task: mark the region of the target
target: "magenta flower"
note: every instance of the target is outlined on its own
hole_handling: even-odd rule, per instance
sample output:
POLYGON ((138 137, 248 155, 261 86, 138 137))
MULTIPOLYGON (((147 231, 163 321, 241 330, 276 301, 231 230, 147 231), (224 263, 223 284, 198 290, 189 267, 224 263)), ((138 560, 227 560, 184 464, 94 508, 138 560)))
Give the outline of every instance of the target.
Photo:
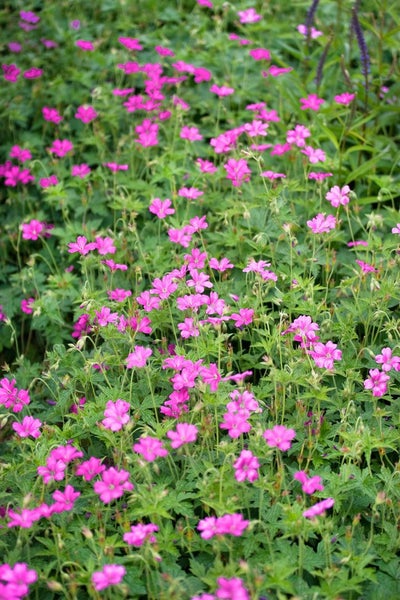
POLYGON ((40 17, 31 11, 20 11, 19 15, 22 20, 27 22, 28 23, 36 24, 40 21, 40 17))
POLYGON ((249 600, 250 598, 249 594, 245 587, 244 588, 243 581, 239 578, 228 578, 220 577, 217 579, 218 587, 216 593, 216 599, 237 600, 249 600))
POLYGON ((307 226, 311 229, 314 234, 322 233, 326 233, 335 228, 336 226, 336 219, 333 215, 329 215, 325 216, 325 213, 319 213, 312 219, 307 221, 307 226))
POLYGON ((289 450, 291 446, 291 441, 296 437, 296 432, 292 429, 287 428, 282 425, 276 425, 271 429, 267 429, 263 434, 263 436, 266 441, 268 446, 272 447, 276 447, 283 451, 289 450))
POLYGON ((325 344, 318 342, 313 345, 312 350, 309 350, 308 352, 314 360, 316 366, 330 370, 332 370, 334 365, 334 360, 342 360, 342 354, 341 350, 337 349, 337 345, 330 341, 325 344))
POLYGON ((350 200, 348 195, 351 191, 348 185, 346 185, 341 188, 338 186, 333 186, 326 195, 325 198, 330 202, 333 207, 337 207, 342 204, 343 206, 348 204, 350 200))
POLYGON ((41 435, 40 428, 42 424, 41 421, 30 416, 25 416, 21 423, 15 422, 12 425, 12 427, 17 434, 22 438, 25 438, 30 436, 36 439, 41 435))
POLYGON ((324 99, 320 98, 315 94, 311 94, 305 98, 301 98, 300 100, 301 106, 301 110, 305 110, 310 109, 316 111, 318 111, 320 107, 324 102, 324 99))
POLYGON ((64 492, 57 490, 51 495, 55 501, 52 507, 52 512, 58 513, 73 510, 75 501, 81 494, 79 491, 75 491, 72 485, 66 485, 64 492))
POLYGON ((270 60, 271 56, 271 55, 270 51, 264 48, 257 48, 249 50, 249 54, 253 59, 257 61, 266 60, 270 60))
POLYGON ((179 329, 181 333, 181 337, 186 339, 190 337, 198 337, 200 334, 199 328, 197 326, 193 318, 185 318, 184 322, 178 323, 178 329, 179 329))
POLYGON ((365 273, 377 272, 377 269, 372 265, 363 261, 356 259, 356 261, 355 261, 359 266, 360 267, 362 272, 365 273))
POLYGON ((71 175, 76 177, 83 178, 90 174, 91 170, 89 166, 85 163, 80 164, 72 166, 71 175))
POLYGON ((397 225, 391 229, 391 232, 395 234, 400 234, 400 223, 397 223, 397 225))
POLYGON ((241 434, 249 432, 251 429, 251 424, 246 420, 250 415, 249 411, 245 409, 241 409, 234 412, 229 411, 223 414, 223 421, 220 425, 220 429, 227 429, 230 437, 234 439, 238 438, 241 434))
POLYGON ((374 397, 380 397, 384 395, 387 391, 387 383, 391 378, 384 372, 379 371, 379 369, 370 369, 369 372, 369 377, 364 382, 364 388, 371 390, 374 397))
POLYGON ((146 461, 151 462, 155 460, 159 457, 164 457, 168 455, 168 451, 164 448, 161 441, 157 438, 156 438, 150 436, 140 437, 138 443, 133 444, 133 450, 142 456, 146 461))
POLYGON ((122 288, 116 288, 113 290, 111 290, 107 292, 108 295, 111 301, 112 300, 118 302, 124 302, 126 298, 130 297, 133 293, 129 290, 126 290, 122 288))
POLYGON ((143 50, 143 46, 142 46, 137 38, 123 37, 119 37, 118 40, 120 43, 128 49, 132 51, 139 51, 143 50))
POLYGON ((209 539, 217 535, 232 535, 236 537, 240 537, 248 526, 250 522, 244 519, 241 513, 234 513, 232 514, 226 514, 221 517, 207 517, 199 521, 197 528, 201 533, 200 536, 204 539, 209 539))
POLYGON ((37 572, 34 570, 29 568, 26 563, 16 563, 12 568, 8 563, 0 565, 0 579, 7 583, 2 590, 3 585, 0 588, 2 593, 4 592, 3 600, 16 600, 28 595, 29 591, 29 585, 37 581, 38 577, 37 572))
POLYGON ((152 523, 147 524, 138 524, 130 527, 130 532, 123 534, 123 540, 128 544, 133 546, 138 547, 142 546, 146 541, 150 543, 154 543, 157 541, 153 533, 159 530, 158 526, 152 523))
POLYGON ((167 436, 171 441, 171 447, 175 449, 185 444, 195 442, 197 438, 198 428, 194 425, 187 423, 178 423, 176 427, 176 431, 168 431, 167 436))
POLYGON ((130 491, 134 489, 134 487, 132 483, 128 481, 130 474, 124 470, 118 470, 111 466, 110 468, 103 471, 101 475, 101 480, 95 482, 93 488, 95 493, 99 495, 102 502, 106 504, 111 502, 113 500, 121 497, 125 491, 130 491))
POLYGON ((92 106, 91 106, 82 105, 78 107, 77 111, 74 116, 75 116, 75 118, 80 120, 85 124, 89 123, 95 119, 98 115, 97 113, 92 106))
POLYGON ((30 399, 28 391, 23 389, 18 389, 15 384, 17 383, 15 379, 10 380, 6 378, 2 378, 0 381, 0 404, 4 405, 8 409, 12 409, 13 413, 21 412, 25 406, 30 403, 30 399))
POLYGON ((258 459, 250 450, 242 450, 241 454, 233 464, 235 471, 235 479, 240 482, 246 481, 253 482, 259 478, 259 474, 258 470, 260 466, 258 459))
POLYGON ((145 367, 147 363, 147 359, 151 356, 153 352, 151 348, 147 348, 142 346, 136 345, 134 351, 128 355, 127 360, 127 368, 139 367, 145 367))
POLYGON ((178 286, 173 280, 173 277, 169 274, 165 274, 161 279, 157 278, 153 280, 152 285, 154 286, 150 290, 151 293, 157 295, 161 300, 166 299, 177 290, 178 286))
POLYGON ((239 328, 252 323, 254 314, 254 310, 249 308, 241 308, 238 313, 234 313, 229 316, 235 322, 235 326, 239 328))
POLYGON ((183 187, 178 190, 178 196, 183 197, 187 199, 192 200, 196 199, 204 194, 202 191, 194 187, 183 187))
POLYGON ((35 301, 35 298, 24 298, 21 302, 21 311, 27 315, 31 315, 33 312, 33 305, 35 301))
MULTIPOLYGON (((311 27, 310 36, 311 39, 315 39, 322 35, 323 35, 323 33, 313 27, 311 27)), ((301 24, 297 26, 297 28, 298 32, 302 34, 303 36, 307 37, 308 35, 308 30, 306 26, 307 25, 301 24)))
POLYGON ((37 472, 43 479, 44 484, 49 484, 55 481, 60 481, 64 479, 65 475, 66 466, 65 462, 52 456, 49 456, 46 462, 46 465, 37 467, 37 472))
POLYGON ((241 187, 244 182, 248 182, 250 179, 251 172, 245 159, 236 160, 232 158, 224 165, 224 167, 227 173, 226 178, 232 181, 233 186, 237 187, 241 187))
POLYGON ((42 233, 46 231, 46 224, 37 220, 33 219, 28 223, 21 225, 22 233, 22 238, 26 240, 34 240, 34 241, 38 239, 42 233))
POLYGON ((9 65, 3 64, 2 67, 4 78, 5 80, 13 83, 17 81, 19 77, 21 71, 20 70, 15 64, 11 64, 9 65))
POLYGON ((104 566, 102 570, 93 572, 91 579, 94 587, 96 591, 100 591, 114 585, 118 585, 122 580, 125 574, 126 574, 126 570, 124 566, 115 564, 109 564, 104 566))
POLYGON ((313 518, 324 513, 325 511, 333 506, 335 502, 333 498, 328 498, 315 504, 311 507, 303 512, 303 516, 307 518, 313 518))
POLYGON ((23 163, 31 159, 32 155, 29 149, 24 149, 17 145, 13 145, 9 153, 9 158, 14 158, 23 163))
POLYGON ((103 419, 102 423, 104 427, 113 431, 118 431, 122 429, 129 421, 129 414, 130 404, 127 402, 120 399, 115 400, 117 401, 108 401, 104 413, 105 419, 103 419))
POLYGON ((102 464, 100 459, 92 456, 87 461, 83 461, 80 465, 78 465, 75 471, 76 475, 82 476, 85 480, 85 481, 89 481, 104 471, 106 467, 102 464))
POLYGON ((375 356, 375 360, 377 364, 381 364, 383 372, 387 372, 393 369, 400 372, 400 356, 393 356, 391 348, 387 347, 386 348, 382 348, 381 353, 375 356))
POLYGON ((293 339, 307 345, 316 341, 320 338, 314 333, 319 330, 318 324, 313 322, 310 316, 302 315, 293 321, 289 328, 282 332, 282 336, 290 332, 295 334, 293 339))
POLYGON ((75 45, 79 48, 84 51, 92 51, 94 50, 94 46, 92 42, 91 41, 83 40, 77 40, 75 43, 75 45))
POLYGON ((63 119, 63 118, 55 108, 45 107, 43 107, 42 110, 43 117, 46 121, 55 123, 56 124, 60 123, 63 119))
POLYGON ((324 487, 322 484, 322 480, 320 476, 314 476, 309 478, 304 471, 297 471, 294 475, 294 479, 298 481, 302 484, 302 491, 307 494, 313 495, 316 491, 323 491, 324 487))
POLYGON ((61 140, 57 139, 55 139, 51 147, 48 148, 49 151, 59 157, 63 157, 64 156, 69 152, 73 150, 73 146, 72 142, 66 139, 61 140))
POLYGON ((43 72, 43 70, 38 68, 33 67, 29 69, 25 71, 24 70, 23 76, 24 78, 29 79, 36 79, 42 76, 43 72))
POLYGON ((41 178, 39 181, 40 186, 45 189, 59 184, 57 176, 53 175, 49 176, 51 177, 45 178, 41 178))

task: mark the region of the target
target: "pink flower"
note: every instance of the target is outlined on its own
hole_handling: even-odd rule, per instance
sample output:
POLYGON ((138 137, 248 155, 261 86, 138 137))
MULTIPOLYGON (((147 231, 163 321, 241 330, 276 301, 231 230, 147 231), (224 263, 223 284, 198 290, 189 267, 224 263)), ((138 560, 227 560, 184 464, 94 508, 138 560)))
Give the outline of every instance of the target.
POLYGON ((306 146, 301 152, 308 157, 310 163, 315 164, 319 162, 324 162, 326 158, 326 154, 325 153, 322 149, 318 148, 314 148, 310 146, 306 146))
POLYGON ((101 238, 103 237, 97 236, 95 239, 95 248, 100 255, 113 254, 115 254, 116 250, 113 239, 109 237, 101 238))
POLYGON ((346 92, 339 95, 335 95, 334 98, 335 102, 339 104, 346 105, 346 106, 350 104, 354 99, 355 98, 355 94, 346 92))
POLYGON ((72 166, 71 174, 76 177, 83 178, 90 174, 91 170, 89 166, 85 163, 80 164, 72 166))
POLYGON ((83 476, 85 481, 89 481, 104 471, 106 467, 102 464, 100 459, 92 456, 87 461, 83 461, 80 465, 78 465, 75 471, 76 475, 83 476))
POLYGON ((44 484, 49 484, 55 481, 60 481, 64 479, 65 475, 66 466, 65 462, 55 457, 50 455, 47 460, 45 466, 41 466, 37 467, 37 472, 43 479, 44 484))
POLYGON ((94 46, 92 42, 91 41, 83 40, 77 40, 75 43, 75 45, 79 48, 84 51, 92 51, 94 50, 94 46))
POLYGON ((151 203, 149 207, 149 211, 154 214, 160 219, 162 219, 170 215, 175 213, 175 209, 170 207, 172 204, 170 199, 162 200, 158 198, 154 198, 151 203))
POLYGON ((203 6, 211 9, 212 7, 213 9, 213 2, 212 4, 211 0, 197 0, 197 3, 201 6, 203 6))
MULTIPOLYGON (((302 24, 301 24, 297 26, 297 31, 306 37, 308 36, 308 31, 306 25, 302 24)), ((310 37, 311 39, 315 39, 322 35, 323 35, 321 31, 317 30, 313 27, 311 27, 310 37)))
POLYGON ((200 133, 198 128, 196 127, 183 126, 180 132, 180 136, 182 139, 186 139, 193 142, 194 141, 200 141, 204 138, 203 137, 200 133))
POLYGON ((140 367, 138 368, 145 367, 147 363, 147 359, 151 356, 153 352, 151 348, 147 348, 142 346, 136 345, 134 351, 128 355, 127 360, 127 368, 140 367))
POLYGON ((336 227, 336 219, 333 215, 329 215, 325 216, 325 213, 320 213, 312 219, 307 221, 307 226, 311 229, 314 234, 322 233, 326 233, 328 232, 336 227))
POLYGON ((85 236, 77 236, 76 242, 72 242, 68 244, 68 253, 75 253, 77 252, 82 255, 85 255, 96 248, 96 244, 92 242, 88 243, 85 236))
POLYGON ((275 425, 272 429, 268 429, 262 434, 267 443, 271 447, 276 447, 283 451, 289 450, 291 446, 292 439, 296 436, 296 432, 292 429, 287 428, 282 425, 275 425))
POLYGON ((310 172, 308 176, 308 179, 313 180, 320 182, 329 177, 333 176, 333 173, 317 172, 310 172))
POLYGON ((210 91, 220 97, 223 97, 231 95, 236 91, 234 89, 226 86, 218 86, 215 84, 213 84, 210 89, 210 91))
POLYGON ((342 204, 343 206, 348 204, 350 200, 348 196, 351 190, 347 184, 341 188, 338 186, 333 186, 326 195, 325 198, 330 202, 333 207, 337 207, 342 204))
POLYGON ((246 420, 250 415, 249 411, 245 409, 240 409, 234 412, 229 411, 223 414, 223 421, 220 425, 221 429, 228 429, 228 434, 231 438, 235 439, 239 437, 244 433, 250 432, 251 428, 251 424, 246 420))
POLYGON ((105 418, 102 422, 103 426, 108 429, 115 432, 121 430, 123 426, 129 423, 129 414, 130 404, 127 402, 120 399, 115 400, 117 401, 108 401, 104 413, 105 418))
POLYGON ((259 474, 258 470, 260 466, 257 456, 254 456, 250 450, 242 450, 241 454, 234 463, 235 475, 235 479, 240 482, 247 480, 251 483, 259 478, 259 474))
POLYGON ((203 160, 202 158, 197 158, 196 163, 199 167, 202 172, 205 173, 215 173, 218 169, 212 162, 207 160, 203 160))
POLYGON ((138 547, 142 546, 146 541, 150 543, 154 543, 157 541, 153 533, 159 530, 158 526, 152 523, 146 524, 139 524, 130 527, 130 532, 123 534, 123 540, 128 544, 133 546, 138 547))
POLYGON ((311 136, 310 130, 306 127, 302 125, 296 125, 294 129, 287 132, 286 141, 290 144, 294 144, 298 147, 305 147, 305 139, 311 136))
POLYGON ((111 300, 118 302, 124 302, 124 300, 132 295, 132 293, 130 290, 126 290, 121 288, 117 288, 115 289, 107 292, 108 295, 111 300))
POLYGON ((158 45, 156 45, 154 49, 160 56, 175 56, 175 53, 170 49, 169 48, 158 45))
POLYGON ((81 120, 82 122, 86 124, 91 122, 92 121, 98 116, 97 113, 92 106, 83 106, 83 105, 78 107, 77 111, 75 114, 75 118, 81 120))
POLYGON ((21 225, 22 231, 22 238, 28 240, 34 240, 34 241, 38 239, 42 233, 46 231, 46 224, 34 219, 27 223, 21 225))
POLYGON ((271 55, 270 51, 264 48, 257 48, 249 50, 249 53, 252 58, 257 61, 266 60, 270 60, 271 56, 271 55))
POLYGON ((151 462, 155 461, 159 457, 164 457, 168 455, 168 451, 164 448, 161 441, 157 438, 149 436, 143 436, 145 437, 140 437, 138 443, 133 444, 133 450, 139 454, 141 454, 146 461, 151 462))
POLYGON ((235 268, 234 267, 234 265, 230 262, 228 258, 224 257, 220 260, 216 258, 210 258, 209 263, 210 268, 211 268, 220 272, 223 272, 229 269, 235 268))
POLYGON ((193 318, 185 318, 184 322, 180 323, 178 323, 178 329, 179 329, 181 333, 181 337, 186 339, 190 337, 198 337, 200 334, 200 332, 197 326, 196 326, 193 318))
POLYGON ((254 310, 253 309, 245 308, 241 308, 238 313, 234 313, 230 315, 230 318, 235 321, 235 326, 239 328, 252 323, 254 314, 254 310))
POLYGON ((96 481, 93 488, 95 493, 99 495, 102 502, 106 504, 122 496, 125 491, 130 491, 134 489, 134 487, 132 483, 128 481, 130 475, 129 472, 122 470, 118 470, 111 466, 110 468, 103 471, 101 475, 101 481, 96 481))
POLYGON ((318 342, 313 345, 312 350, 309 350, 308 352, 314 360, 315 363, 318 367, 327 369, 332 371, 334 364, 334 360, 342 360, 342 354, 341 350, 337 349, 337 345, 329 341, 325 344, 318 342))
POLYGON ((39 429, 42 424, 41 421, 30 416, 25 416, 22 423, 13 422, 12 427, 17 434, 22 438, 25 438, 30 436, 36 439, 41 435, 40 429, 39 429))
POLYGON ((48 150, 52 153, 59 157, 63 157, 64 156, 69 152, 73 150, 73 146, 72 142, 66 139, 62 140, 56 139, 48 150))
POLYGON ((294 475, 294 479, 298 481, 302 484, 302 491, 307 494, 313 495, 316 491, 323 491, 324 487, 322 483, 321 477, 316 476, 309 478, 304 471, 297 471, 294 475))
POLYGON ((313 518, 324 513, 325 511, 333 506, 335 502, 333 498, 328 498, 315 504, 311 507, 303 512, 303 516, 307 518, 313 518))
POLYGON ((14 52, 17 53, 21 52, 22 48, 22 46, 20 43, 16 42, 9 42, 7 45, 10 52, 14 52))
POLYGON ((381 364, 383 372, 387 372, 393 369, 400 372, 400 356, 393 356, 391 348, 387 347, 386 348, 382 348, 381 353, 375 356, 375 360, 377 364, 381 364))
POLYGON ((136 126, 135 130, 139 137, 133 140, 144 147, 149 147, 158 145, 158 138, 157 138, 159 127, 157 123, 153 123, 150 119, 145 119, 141 124, 136 126))
POLYGON ((96 591, 100 591, 109 587, 113 585, 117 585, 121 582, 126 572, 125 566, 114 564, 109 564, 104 566, 102 570, 93 572, 91 579, 94 587, 96 591))
POLYGON ((263 177, 267 178, 272 181, 281 178, 286 178, 286 176, 284 173, 280 173, 273 171, 269 170, 261 173, 259 174, 263 177))
POLYGON ((232 181, 233 186, 237 187, 241 187, 244 182, 248 182, 250 179, 251 171, 248 166, 247 161, 243 159, 236 160, 232 158, 224 165, 224 167, 227 173, 226 178, 232 181))
POLYGON ((244 586, 243 581, 239 578, 228 578, 220 577, 217 579, 218 587, 216 593, 216 599, 235 600, 249 600, 250 597, 248 592, 244 586))
POLYGON ((20 11, 19 15, 21 19, 29 23, 35 24, 39 22, 41 18, 31 11, 20 11))
POLYGON ((313 322, 310 316, 302 315, 293 321, 289 328, 282 332, 282 336, 290 332, 295 333, 294 340, 307 344, 315 342, 319 339, 315 332, 320 329, 319 328, 318 324, 313 322))
POLYGON ((178 196, 186 198, 192 200, 196 199, 204 194, 202 191, 194 187, 183 187, 178 190, 178 196))
POLYGON ((166 299, 177 290, 178 286, 173 280, 173 277, 169 274, 165 274, 161 279, 157 278, 152 282, 153 286, 150 291, 152 293, 158 296, 161 300, 166 299))
POLYGON ((176 427, 176 431, 168 431, 167 436, 171 441, 171 447, 175 449, 183 445, 188 443, 195 442, 197 438, 198 428, 194 425, 187 423, 178 423, 176 427))
POLYGON ((204 539, 209 539, 217 535, 232 535, 236 537, 240 537, 249 524, 249 520, 244 520, 242 514, 238 513, 234 513, 232 514, 226 514, 221 517, 207 517, 199 521, 197 528, 201 533, 200 536, 204 539))
POLYGON ((267 72, 263 71, 262 74, 265 78, 268 74, 272 76, 273 77, 277 77, 284 74, 291 72, 293 69, 292 67, 286 67, 286 68, 275 66, 277 65, 271 65, 268 70, 267 72))
POLYGON ((301 98, 300 100, 301 106, 301 110, 305 110, 310 109, 316 111, 318 111, 320 107, 324 102, 324 99, 320 98, 315 94, 310 94, 305 98, 301 98))
POLYGON ((104 163, 104 166, 108 168, 113 172, 122 171, 127 171, 128 169, 128 165, 126 164, 120 164, 113 162, 107 162, 109 163, 104 163))
POLYGON ((365 273, 377 272, 377 269, 372 265, 363 261, 356 259, 356 261, 355 261, 359 266, 360 267, 362 272, 365 273))
POLYGON ((255 23, 262 19, 262 16, 258 14, 257 13, 254 8, 250 8, 243 11, 238 11, 238 13, 237 13, 239 17, 240 23, 244 24, 255 23))
POLYGON ((52 512, 58 513, 72 510, 74 506, 75 500, 82 494, 78 491, 75 491, 71 485, 67 485, 64 491, 56 490, 52 495, 55 502, 52 507, 52 512))
POLYGON ((396 227, 393 227, 391 230, 392 233, 396 234, 400 234, 400 223, 397 223, 396 227))
POLYGON ((379 369, 372 369, 368 371, 370 377, 364 381, 364 388, 372 390, 372 395, 375 397, 380 397, 384 395, 387 391, 387 383, 391 378, 384 372, 379 371, 379 369))

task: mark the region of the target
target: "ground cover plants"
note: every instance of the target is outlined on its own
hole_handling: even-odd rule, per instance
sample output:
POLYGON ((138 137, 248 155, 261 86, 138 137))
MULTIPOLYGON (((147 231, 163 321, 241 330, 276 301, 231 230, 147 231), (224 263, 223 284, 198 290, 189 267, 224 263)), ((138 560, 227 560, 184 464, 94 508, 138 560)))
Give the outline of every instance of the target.
POLYGON ((115 598, 182 600, 395 599, 400 597, 399 328, 399 83, 400 15, 396 0, 326 0, 278 2, 169 1, 23 2, 15 0, 1 5, 0 268, 0 599, 115 598))

